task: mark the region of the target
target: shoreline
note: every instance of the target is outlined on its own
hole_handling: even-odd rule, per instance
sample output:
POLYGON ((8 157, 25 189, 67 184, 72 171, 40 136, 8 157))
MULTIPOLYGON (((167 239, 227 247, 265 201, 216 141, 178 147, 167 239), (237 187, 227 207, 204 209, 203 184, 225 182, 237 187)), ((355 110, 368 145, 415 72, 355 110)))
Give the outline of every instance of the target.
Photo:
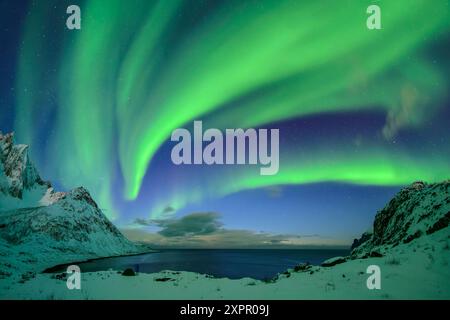
POLYGON ((282 252, 287 250, 292 251, 324 251, 333 252, 333 255, 328 255, 320 259, 320 261, 312 261, 306 257, 299 260, 283 269, 277 270, 269 275, 263 277, 256 274, 251 275, 245 274, 238 276, 216 274, 205 271, 163 268, 159 270, 143 271, 136 270, 135 266, 123 267, 116 266, 106 267, 102 269, 88 271, 83 273, 107 272, 109 271, 122 272, 126 269, 132 269, 136 274, 153 274, 161 272, 172 272, 176 273, 185 272, 190 272, 216 279, 222 279, 237 280, 247 278, 257 281, 268 282, 276 281, 281 275, 299 271, 293 271, 308 268, 321 267, 324 262, 337 257, 343 257, 346 259, 350 258, 351 250, 334 248, 330 249, 323 248, 317 249, 310 248, 302 249, 251 249, 199 249, 168 249, 154 250, 147 252, 132 254, 119 255, 113 256, 89 259, 75 262, 59 264, 46 269, 40 273, 45 274, 64 274, 68 266, 73 265, 80 265, 86 263, 100 261, 108 259, 122 258, 145 255, 155 253, 160 253, 172 251, 239 251, 243 251, 250 256, 255 252, 266 251, 278 251, 282 252))
POLYGON ((75 265, 90 262, 114 258, 126 257, 143 255, 153 253, 157 253, 162 251, 159 250, 150 250, 152 251, 148 251, 139 253, 135 253, 119 255, 96 258, 93 258, 85 260, 68 263, 59 264, 48 268, 39 273, 46 274, 57 273, 59 272, 58 270, 71 265, 75 265))
POLYGON ((267 282, 250 278, 233 279, 212 277, 193 272, 173 272, 168 270, 154 273, 138 273, 134 276, 125 276, 115 271, 86 272, 81 275, 81 290, 68 290, 66 284, 67 276, 58 276, 54 274, 38 274, 34 277, 22 282, 8 280, 0 289, 0 300, 18 299, 49 300, 63 299, 72 300, 108 299, 169 300, 203 299, 214 300, 228 299, 245 300, 249 298, 262 300, 271 299, 373 299, 391 300, 402 299, 450 299, 449 276, 446 270, 450 259, 450 251, 448 247, 449 236, 447 230, 442 230, 430 235, 426 235, 408 243, 404 243, 392 248, 381 257, 373 257, 350 259, 344 262, 330 267, 314 266, 306 270, 293 270, 280 274, 276 280, 267 282), (369 290, 366 285, 369 275, 366 270, 372 265, 378 265, 381 269, 381 290, 369 290))
POLYGON ((258 299, 380 299, 385 300, 408 299, 450 299, 450 276, 447 271, 450 255, 448 244, 450 237, 446 228, 432 234, 423 236, 410 242, 391 247, 380 257, 357 257, 330 267, 316 266, 281 273, 277 278, 267 282, 246 277, 241 279, 215 278, 193 272, 173 272, 168 270, 152 273, 138 273, 134 276, 124 276, 116 271, 85 272, 81 275, 81 290, 68 290, 66 284, 68 278, 66 272, 62 277, 55 274, 43 273, 24 279, 7 278, 0 282, 0 300, 20 299, 45 300, 65 299, 70 300, 110 299, 117 300, 127 299, 182 300, 190 299, 198 300, 207 299, 212 300, 231 299, 235 300, 258 299), (378 265, 381 269, 381 290, 369 290, 366 285, 369 275, 367 271, 370 265, 378 265))

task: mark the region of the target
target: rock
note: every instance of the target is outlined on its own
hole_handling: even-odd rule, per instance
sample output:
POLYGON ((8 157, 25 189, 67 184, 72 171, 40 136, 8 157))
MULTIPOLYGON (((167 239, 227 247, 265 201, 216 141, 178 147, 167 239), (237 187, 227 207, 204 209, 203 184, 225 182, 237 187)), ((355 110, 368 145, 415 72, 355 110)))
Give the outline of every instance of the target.
POLYGON ((122 273, 123 276, 136 276, 136 274, 133 269, 129 268, 125 269, 122 273))
POLYGON ((412 182, 411 188, 413 188, 417 190, 420 190, 424 188, 426 184, 422 181, 417 181, 413 183, 412 182))
POLYGON ((353 244, 352 242, 351 250, 352 250, 358 247, 370 239, 371 239, 372 235, 372 233, 370 232, 364 232, 360 238, 361 239, 354 239, 353 244))
POLYGON ((24 190, 28 190, 40 186, 45 187, 45 182, 40 177, 36 169, 28 157, 28 146, 22 144, 14 145, 14 133, 4 134, 0 134, 0 168, 2 172, 0 175, 0 192, 15 198, 22 199, 24 190))
POLYGON ((334 266, 338 264, 344 263, 346 260, 346 258, 339 256, 337 257, 331 258, 325 261, 320 265, 324 267, 329 267, 334 266))
POLYGON ((439 219, 432 227, 428 229, 426 233, 429 234, 431 234, 448 226, 450 222, 450 211, 448 212, 447 212, 445 216, 439 219))
POLYGON ((175 279, 167 277, 163 277, 161 278, 155 278, 154 281, 160 282, 175 281, 175 279))
POLYGON ((383 257, 383 256, 380 252, 373 250, 375 251, 371 251, 370 253, 370 257, 383 257))
POLYGON ((293 270, 295 271, 293 272, 301 272, 306 271, 311 268, 311 265, 308 263, 302 263, 300 264, 295 266, 293 270))
POLYGON ((414 234, 410 235, 407 236, 403 241, 404 243, 408 243, 415 239, 419 238, 422 234, 422 231, 421 230, 417 230, 414 234))
POLYGON ((448 227, 450 223, 450 202, 448 201, 450 194, 450 182, 447 180, 439 183, 428 184, 421 181, 416 182, 398 192, 392 200, 383 208, 376 215, 373 226, 373 234, 369 235, 363 234, 360 240, 355 240, 352 246, 352 258, 370 257, 372 251, 384 252, 389 249, 402 243, 408 243, 427 235, 448 227))

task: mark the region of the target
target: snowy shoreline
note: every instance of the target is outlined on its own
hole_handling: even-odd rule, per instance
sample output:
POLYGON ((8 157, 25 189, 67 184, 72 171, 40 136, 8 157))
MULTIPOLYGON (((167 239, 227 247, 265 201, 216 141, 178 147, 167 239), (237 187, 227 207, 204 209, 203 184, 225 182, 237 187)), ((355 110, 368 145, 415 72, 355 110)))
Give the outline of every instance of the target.
POLYGON ((392 248, 386 256, 351 259, 331 267, 311 266, 307 269, 296 272, 291 269, 279 275, 278 279, 271 281, 263 281, 246 278, 231 280, 227 278, 216 278, 191 272, 165 271, 150 274, 138 273, 134 276, 124 276, 118 271, 87 272, 81 274, 81 290, 68 290, 66 284, 66 274, 39 274, 23 283, 13 283, 4 279, 0 281, 0 299, 182 299, 340 299, 450 299, 450 275, 448 271, 450 257, 448 229, 444 229, 431 235, 424 236, 412 242, 392 248), (369 276, 366 272, 368 265, 379 265, 381 270, 381 290, 369 290, 365 284, 369 276))
POLYGON ((160 252, 159 250, 147 249, 145 251, 138 253, 122 254, 110 256, 101 257, 97 258, 92 258, 84 260, 75 261, 67 263, 59 264, 48 268, 42 271, 41 273, 52 273, 59 272, 57 271, 71 265, 76 265, 84 263, 102 260, 113 258, 129 257, 134 256, 144 255, 152 253, 156 253, 160 252))

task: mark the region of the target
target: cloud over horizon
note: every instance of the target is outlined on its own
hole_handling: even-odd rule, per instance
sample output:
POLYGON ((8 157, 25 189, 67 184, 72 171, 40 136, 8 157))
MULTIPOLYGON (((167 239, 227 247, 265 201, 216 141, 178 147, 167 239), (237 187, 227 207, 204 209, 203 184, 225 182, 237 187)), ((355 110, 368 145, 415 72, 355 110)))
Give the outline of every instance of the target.
POLYGON ((224 228, 220 218, 220 214, 215 212, 197 212, 175 219, 155 220, 135 219, 134 225, 147 226, 155 226, 162 229, 153 233, 140 228, 124 228, 120 230, 131 240, 148 243, 157 248, 275 248, 295 248, 318 247, 349 247, 348 241, 324 237, 317 234, 305 235, 279 234, 273 234, 262 232, 256 232, 248 230, 228 229, 224 228))

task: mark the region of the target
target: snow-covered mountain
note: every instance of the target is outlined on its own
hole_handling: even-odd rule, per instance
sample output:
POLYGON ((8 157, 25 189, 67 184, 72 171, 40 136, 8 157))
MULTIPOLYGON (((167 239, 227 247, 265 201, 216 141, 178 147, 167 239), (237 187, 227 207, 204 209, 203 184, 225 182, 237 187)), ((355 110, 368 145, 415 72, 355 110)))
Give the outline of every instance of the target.
POLYGON ((14 145, 13 134, 0 134, 0 278, 23 274, 29 272, 38 272, 54 265, 95 258, 136 253, 144 249, 129 241, 120 232, 106 217, 99 208, 86 189, 81 187, 68 192, 55 192, 50 183, 42 180, 28 156, 28 147, 24 145, 14 145))
POLYGON ((407 244, 420 237, 433 234, 443 229, 448 229, 450 221, 450 179, 439 183, 428 184, 423 182, 416 182, 400 191, 383 209, 378 212, 374 220, 372 233, 364 233, 360 239, 355 239, 352 248, 352 258, 358 258, 372 256, 376 256, 387 253, 392 248, 402 244, 407 244))
POLYGON ((13 139, 13 133, 3 135, 0 131, 0 211, 29 207, 33 207, 47 204, 58 199, 63 194, 54 192, 50 184, 42 180, 33 164, 31 162, 28 155, 28 146, 23 144, 15 145, 13 139))

